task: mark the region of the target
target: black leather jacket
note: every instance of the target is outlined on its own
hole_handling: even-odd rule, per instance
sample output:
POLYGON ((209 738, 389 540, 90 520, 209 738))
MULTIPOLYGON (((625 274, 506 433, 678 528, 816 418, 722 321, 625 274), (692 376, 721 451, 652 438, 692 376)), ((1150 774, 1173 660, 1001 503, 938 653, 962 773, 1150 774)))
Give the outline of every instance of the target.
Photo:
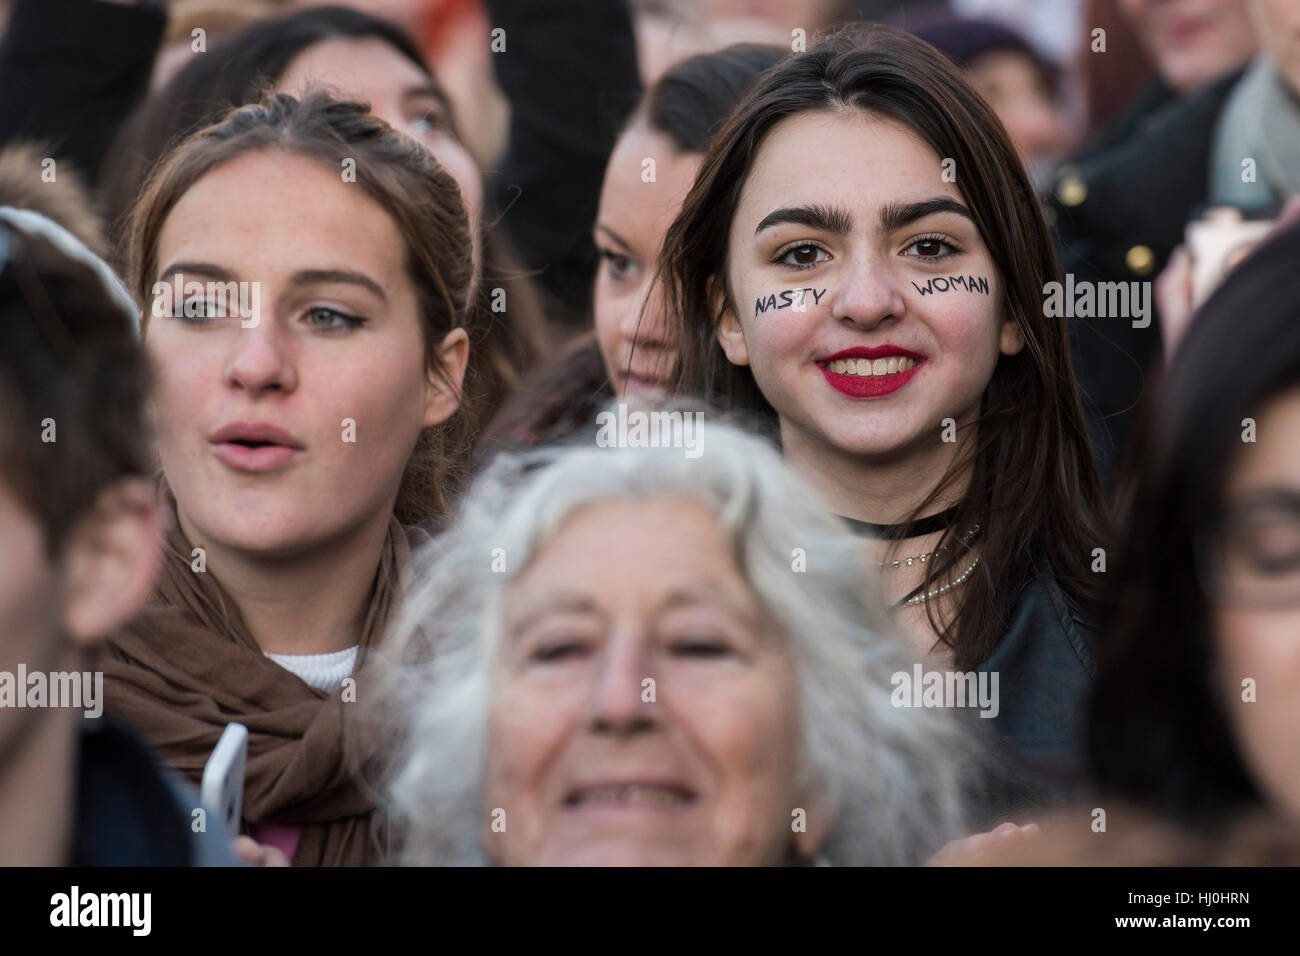
POLYGON ((1035 576, 1015 605, 1010 626, 989 657, 975 669, 979 672, 998 673, 1000 709, 996 717, 977 719, 992 726, 1009 758, 1018 766, 1027 802, 1074 796, 1084 786, 1084 747, 1087 712, 1096 670, 1096 630, 1063 593, 1045 557, 1034 560, 1035 576))

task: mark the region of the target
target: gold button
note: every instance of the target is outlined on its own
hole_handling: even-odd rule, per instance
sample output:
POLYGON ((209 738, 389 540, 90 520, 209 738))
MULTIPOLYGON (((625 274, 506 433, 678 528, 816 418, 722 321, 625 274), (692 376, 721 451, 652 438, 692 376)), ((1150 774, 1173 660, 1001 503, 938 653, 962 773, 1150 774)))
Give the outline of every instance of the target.
POLYGON ((1064 206, 1074 207, 1083 203, 1087 195, 1087 184, 1077 175, 1070 174, 1064 176, 1059 180, 1056 193, 1058 199, 1064 206))
POLYGON ((1155 259, 1154 254, 1147 245, 1136 245, 1128 250, 1125 259, 1126 264, 1130 271, 1138 275, 1147 275, 1152 271, 1155 259))

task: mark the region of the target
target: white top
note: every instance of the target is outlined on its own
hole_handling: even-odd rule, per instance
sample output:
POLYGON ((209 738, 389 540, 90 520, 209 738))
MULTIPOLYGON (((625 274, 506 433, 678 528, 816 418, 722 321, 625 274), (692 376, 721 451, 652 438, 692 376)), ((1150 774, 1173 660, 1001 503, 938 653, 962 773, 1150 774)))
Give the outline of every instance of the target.
POLYGON ((265 653, 268 657, 297 676, 310 686, 331 693, 339 690, 344 679, 350 676, 355 664, 358 646, 354 646, 341 651, 321 654, 283 654, 265 653))

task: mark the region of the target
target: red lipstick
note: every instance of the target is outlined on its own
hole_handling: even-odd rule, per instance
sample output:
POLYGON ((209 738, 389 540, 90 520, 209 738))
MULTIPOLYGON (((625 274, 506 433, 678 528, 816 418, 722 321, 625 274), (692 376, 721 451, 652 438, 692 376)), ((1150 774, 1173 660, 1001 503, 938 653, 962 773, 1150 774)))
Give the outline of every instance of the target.
POLYGON ((829 384, 838 391, 853 398, 871 398, 891 394, 906 385, 915 375, 925 361, 925 356, 910 350, 887 344, 874 347, 855 347, 841 351, 817 360, 818 367, 829 384), (833 372, 828 369, 829 362, 844 359, 855 359, 872 360, 893 357, 914 359, 917 363, 913 368, 892 374, 872 375, 852 375, 833 372))

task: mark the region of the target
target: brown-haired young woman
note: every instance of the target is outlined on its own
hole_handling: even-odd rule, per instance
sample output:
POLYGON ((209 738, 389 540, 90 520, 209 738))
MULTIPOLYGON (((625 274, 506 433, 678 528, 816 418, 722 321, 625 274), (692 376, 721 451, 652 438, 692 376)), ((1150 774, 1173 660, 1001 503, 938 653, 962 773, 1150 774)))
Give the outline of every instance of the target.
POLYGON ((158 374, 155 407, 162 472, 176 518, 156 595, 147 610, 111 642, 105 669, 108 709, 142 729, 168 763, 197 779, 226 722, 239 721, 251 730, 243 814, 257 840, 280 847, 298 864, 380 863, 386 851, 384 829, 356 775, 347 718, 359 692, 349 680, 383 632, 419 524, 440 516, 476 422, 471 397, 483 370, 466 325, 473 267, 468 219, 456 183, 428 150, 356 105, 314 94, 301 102, 279 93, 191 136, 161 164, 135 208, 129 230, 132 287, 145 309, 145 344, 158 374))
POLYGON ((765 75, 718 135, 666 241, 663 264, 672 314, 683 323, 674 392, 704 396, 730 411, 746 412, 781 442, 786 457, 840 514, 877 539, 885 589, 896 596, 902 626, 943 671, 979 671, 997 700, 986 712, 1012 750, 1057 781, 1077 771, 1084 701, 1095 669, 1086 616, 1096 583, 1092 569, 1101 501, 1060 320, 1044 317, 1042 290, 1057 275, 1052 247, 1024 170, 996 117, 940 53, 915 38, 888 28, 851 28, 829 37, 765 75))

